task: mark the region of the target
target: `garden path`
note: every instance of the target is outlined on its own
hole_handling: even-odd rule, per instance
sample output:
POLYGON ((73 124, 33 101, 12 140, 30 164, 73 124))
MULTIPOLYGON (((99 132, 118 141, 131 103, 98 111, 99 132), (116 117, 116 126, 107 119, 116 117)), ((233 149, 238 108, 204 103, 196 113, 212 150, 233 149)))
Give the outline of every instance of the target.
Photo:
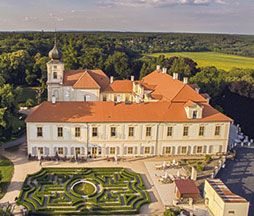
MULTIPOLYGON (((152 159, 137 160, 121 162, 108 162, 105 160, 96 160, 84 163, 62 162, 58 162, 50 161, 42 163, 42 167, 104 167, 123 167, 131 169, 136 172, 140 173, 144 181, 144 183, 151 197, 152 203, 148 205, 144 205, 141 209, 141 215, 151 215, 155 216, 163 215, 164 208, 159 195, 150 178, 147 170, 144 164, 144 161, 149 161, 154 159, 150 158, 152 159)), ((14 203, 16 197, 18 197, 27 174, 31 174, 40 171, 41 167, 38 161, 29 161, 26 153, 27 151, 25 143, 19 147, 19 150, 12 150, 4 151, 3 155, 9 158, 13 162, 14 166, 14 172, 12 180, 9 186, 6 194, 0 201, 0 203, 11 202, 9 203, 14 203)), ((17 207, 16 211, 20 211, 17 207)))

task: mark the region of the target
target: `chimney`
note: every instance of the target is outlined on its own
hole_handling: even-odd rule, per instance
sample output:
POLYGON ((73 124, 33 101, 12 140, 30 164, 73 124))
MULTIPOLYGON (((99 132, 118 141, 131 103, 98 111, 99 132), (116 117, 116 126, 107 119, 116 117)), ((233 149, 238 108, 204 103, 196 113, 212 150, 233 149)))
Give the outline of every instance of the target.
POLYGON ((113 83, 114 79, 114 77, 112 76, 110 76, 110 84, 113 83))
POLYGON ((198 87, 196 87, 195 90, 198 94, 200 92, 200 88, 198 87))
POLYGON ((162 69, 162 73, 166 74, 167 72, 167 68, 163 67, 162 69))
POLYGON ((157 71, 160 71, 160 65, 157 65, 156 68, 157 71))
POLYGON ((52 103, 55 104, 56 103, 56 99, 55 95, 52 95, 52 103))
POLYGON ((174 80, 178 80, 178 73, 173 73, 173 78, 174 80))
POLYGON ((132 83, 134 80, 134 76, 132 74, 131 79, 132 83))
POLYGON ((184 77, 183 79, 183 83, 186 84, 188 84, 188 77, 184 77))

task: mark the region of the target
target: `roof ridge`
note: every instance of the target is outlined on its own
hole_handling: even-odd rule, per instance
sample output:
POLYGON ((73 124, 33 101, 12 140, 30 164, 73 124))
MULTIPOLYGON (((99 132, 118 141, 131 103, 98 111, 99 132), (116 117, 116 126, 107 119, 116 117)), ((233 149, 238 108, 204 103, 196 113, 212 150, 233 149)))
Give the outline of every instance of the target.
POLYGON ((75 88, 77 86, 80 81, 81 83, 81 80, 85 77, 83 76, 87 75, 91 78, 90 79, 94 80, 92 81, 95 82, 95 85, 96 83, 97 87, 102 88, 100 86, 95 80, 89 73, 87 70, 79 77, 79 78, 75 83, 73 86, 75 88))
MULTIPOLYGON (((94 72, 94 70, 93 70, 88 70, 86 71, 89 75, 97 84, 100 88, 101 88, 100 84, 97 82, 89 72, 90 71, 90 72, 94 72)), ((101 70, 100 70, 100 71, 104 72, 101 70)), ((98 69, 97 71, 99 71, 98 69)))
POLYGON ((180 88, 180 92, 179 90, 178 92, 172 99, 173 102, 174 100, 180 93, 184 88, 185 86, 184 84, 181 89, 180 88))

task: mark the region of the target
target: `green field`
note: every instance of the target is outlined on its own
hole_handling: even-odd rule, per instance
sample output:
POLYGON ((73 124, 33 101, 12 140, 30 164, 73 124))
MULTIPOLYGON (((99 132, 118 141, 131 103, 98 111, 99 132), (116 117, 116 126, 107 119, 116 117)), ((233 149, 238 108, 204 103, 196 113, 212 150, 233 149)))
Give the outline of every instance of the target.
POLYGON ((220 69, 227 70, 229 70, 235 67, 240 68, 250 68, 254 69, 254 58, 249 57, 245 57, 220 53, 212 52, 176 52, 172 53, 159 53, 151 54, 151 56, 153 56, 157 57, 160 55, 164 55, 167 57, 178 56, 187 57, 192 59, 198 63, 199 67, 212 66, 214 66, 220 69))

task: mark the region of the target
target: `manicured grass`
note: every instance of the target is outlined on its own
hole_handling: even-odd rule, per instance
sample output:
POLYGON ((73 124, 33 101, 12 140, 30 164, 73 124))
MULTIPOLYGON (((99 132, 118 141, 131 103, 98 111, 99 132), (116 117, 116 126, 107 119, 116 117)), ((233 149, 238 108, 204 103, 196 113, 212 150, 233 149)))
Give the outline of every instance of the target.
POLYGON ((214 66, 220 69, 226 70, 227 71, 235 67, 240 68, 250 68, 254 69, 254 58, 249 57, 245 57, 220 53, 214 52, 177 52, 173 53, 159 53, 151 54, 151 56, 153 56, 157 57, 160 55, 164 55, 167 57, 178 56, 187 57, 192 59, 198 63, 199 67, 212 66, 214 66))
POLYGON ((124 168, 43 168, 40 172, 27 176, 25 181, 17 203, 26 207, 31 215, 94 215, 137 214, 142 205, 150 202, 150 198, 144 186, 142 179, 140 175, 124 168))
POLYGON ((7 188, 11 180, 13 175, 14 169, 13 163, 8 159, 0 155, 0 170, 3 177, 3 178, 0 182, 0 199, 5 195, 7 188))
POLYGON ((88 183, 80 183, 76 185, 75 185, 73 189, 76 193, 84 195, 90 195, 94 193, 95 191, 95 189, 93 185, 88 183))

